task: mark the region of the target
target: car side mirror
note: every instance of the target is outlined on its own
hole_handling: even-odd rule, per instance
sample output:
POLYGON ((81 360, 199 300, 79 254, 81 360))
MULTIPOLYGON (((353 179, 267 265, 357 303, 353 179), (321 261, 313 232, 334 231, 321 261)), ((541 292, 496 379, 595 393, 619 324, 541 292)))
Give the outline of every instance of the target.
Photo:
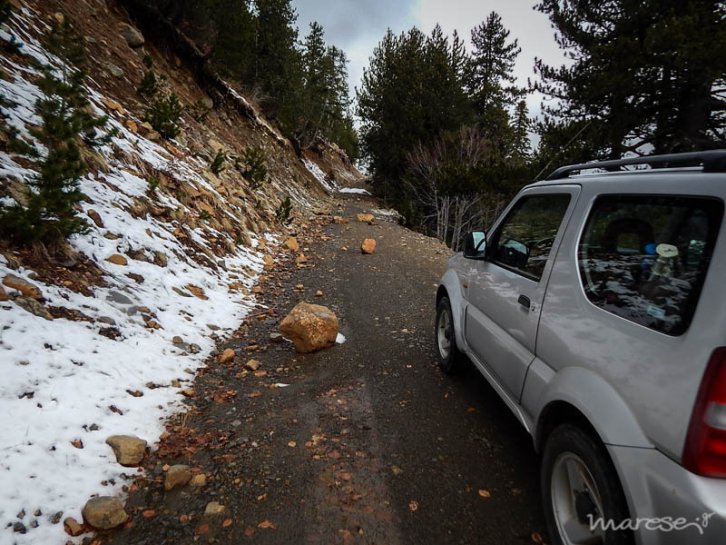
POLYGON ((475 231, 467 234, 464 240, 463 256, 468 259, 482 260, 485 259, 486 251, 486 233, 482 231, 475 231))

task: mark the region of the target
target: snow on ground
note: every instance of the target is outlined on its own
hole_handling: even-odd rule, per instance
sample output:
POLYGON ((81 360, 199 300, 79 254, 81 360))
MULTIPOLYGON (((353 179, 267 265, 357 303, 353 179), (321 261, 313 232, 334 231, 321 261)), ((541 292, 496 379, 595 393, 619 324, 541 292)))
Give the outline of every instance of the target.
POLYGON ((334 180, 329 180, 328 178, 319 166, 315 163, 307 159, 303 159, 304 164, 308 170, 319 182, 326 190, 330 192, 334 192, 338 190, 338 187, 334 180))
MULTIPOLYGON (((0 430, 0 544, 61 544, 71 539, 64 533, 62 523, 53 524, 50 517, 59 512, 81 521, 80 509, 91 495, 116 495, 136 470, 119 466, 105 438, 114 434, 135 434, 153 444, 162 432, 165 418, 180 407, 180 389, 187 386, 214 346, 213 331, 221 335, 238 325, 253 303, 238 292, 229 292, 228 285, 234 281, 250 289, 264 264, 255 250, 240 247, 223 258, 225 267, 215 271, 195 263, 173 233, 179 227, 150 217, 134 218, 128 211, 134 197, 148 193, 148 183, 112 157, 111 145, 102 150, 110 165, 109 173, 82 179, 81 189, 93 202, 82 204, 99 212, 105 227, 72 239, 72 245, 95 261, 104 270, 107 287, 94 287, 92 298, 36 280, 33 271, 27 269, 11 270, 6 259, 0 256, 0 279, 11 273, 33 283, 41 288, 47 306, 64 307, 82 312, 93 321, 47 320, 26 312, 10 300, 0 304, 0 430), (148 256, 162 252, 169 262, 165 267, 129 258, 127 267, 104 261, 109 255, 142 249, 148 256), (141 315, 152 313, 163 329, 149 329, 141 315), (105 327, 116 327, 121 335, 115 341, 98 333, 105 327), (186 287, 191 284, 203 288, 206 300, 193 296, 186 287), (27 528, 27 534, 14 533, 12 526, 19 521, 27 528), (186 344, 178 347, 171 342, 178 335, 186 344), (121 236, 113 240, 102 236, 103 231, 121 236), (144 281, 138 284, 128 274, 138 275, 144 281), (141 391, 142 397, 130 396, 130 392, 141 391)), ((112 144, 189 183, 209 187, 190 161, 171 157, 163 147, 128 132, 118 121, 111 122, 120 131, 112 144)), ((2 109, 25 136, 25 125, 36 120, 32 107, 39 93, 28 70, 20 70, 3 60, 3 68, 13 80, 0 80, 2 94, 21 106, 2 109)), ((26 179, 32 172, 17 165, 8 154, 0 152, 0 175, 26 179)), ((208 249, 206 236, 228 236, 198 228, 187 233, 201 246, 208 249)), ((173 196, 157 196, 162 205, 185 209, 173 196)), ((42 56, 38 44, 23 35, 35 57, 42 56)), ((93 93, 94 104, 101 108, 100 95, 93 93)))
POLYGON ((370 195, 370 192, 362 188, 346 187, 340 189, 339 192, 345 194, 351 194, 370 195))

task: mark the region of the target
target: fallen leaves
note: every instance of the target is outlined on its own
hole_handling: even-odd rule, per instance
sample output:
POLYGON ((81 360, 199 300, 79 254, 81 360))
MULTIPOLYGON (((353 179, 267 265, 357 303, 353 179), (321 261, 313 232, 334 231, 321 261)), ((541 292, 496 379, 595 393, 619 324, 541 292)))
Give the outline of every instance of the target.
POLYGON ((411 500, 408 505, 410 511, 412 512, 416 512, 419 508, 419 503, 415 500, 411 500))
POLYGON ((217 391, 212 394, 212 398, 215 403, 221 404, 226 402, 231 399, 235 398, 237 395, 237 391, 230 389, 225 390, 221 390, 217 391))
POLYGON ((491 493, 489 490, 485 489, 479 489, 478 492, 479 496, 483 498, 487 499, 491 497, 491 493))
POLYGON ((292 440, 287 443, 287 446, 291 448, 295 448, 297 445, 296 441, 292 440))
POLYGON ((544 543, 544 541, 540 533, 535 531, 531 534, 531 538, 532 542, 539 545, 544 543))
POLYGON ((222 527, 226 528, 232 525, 233 524, 233 520, 230 518, 228 518, 224 520, 222 524, 222 527))
POLYGON ((258 524, 258 528, 263 529, 276 529, 277 527, 274 523, 268 520, 264 520, 258 524))
POLYGON ((392 473, 397 476, 398 475, 399 475, 404 472, 403 471, 400 467, 396 465, 392 465, 391 468, 392 473))

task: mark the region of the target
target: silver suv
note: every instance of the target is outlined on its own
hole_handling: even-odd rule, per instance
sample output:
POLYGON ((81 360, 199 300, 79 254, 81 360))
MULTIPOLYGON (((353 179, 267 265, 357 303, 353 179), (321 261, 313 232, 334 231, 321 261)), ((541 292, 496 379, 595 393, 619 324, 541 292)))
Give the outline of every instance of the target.
POLYGON ((524 187, 488 232, 467 234, 464 252, 452 257, 437 293, 436 341, 440 366, 447 373, 456 371, 468 359, 482 373, 533 438, 535 448, 541 455, 541 492, 551 542, 567 544, 677 544, 726 543, 726 228, 723 220, 726 197, 726 150, 573 165, 557 169, 547 180, 524 187))

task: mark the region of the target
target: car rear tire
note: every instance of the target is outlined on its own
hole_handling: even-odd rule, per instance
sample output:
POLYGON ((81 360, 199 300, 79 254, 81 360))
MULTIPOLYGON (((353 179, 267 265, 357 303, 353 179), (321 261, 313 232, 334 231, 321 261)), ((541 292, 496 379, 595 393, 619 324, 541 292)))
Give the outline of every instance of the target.
POLYGON ((610 525, 606 531, 604 526, 595 524, 594 531, 590 521, 601 519, 605 524, 613 520, 615 527, 630 516, 625 497, 616 471, 604 447, 581 428, 571 424, 565 424, 556 428, 547 438, 542 458, 541 473, 541 489, 546 521, 552 544, 558 545, 631 545, 635 542, 633 532, 628 530, 615 531, 610 525))
POLYGON ((447 296, 443 296, 440 300, 437 306, 436 320, 435 325, 435 342, 437 350, 438 360, 439 367, 447 374, 454 374, 462 369, 464 356, 457 348, 454 326, 453 315, 450 302, 447 296))

